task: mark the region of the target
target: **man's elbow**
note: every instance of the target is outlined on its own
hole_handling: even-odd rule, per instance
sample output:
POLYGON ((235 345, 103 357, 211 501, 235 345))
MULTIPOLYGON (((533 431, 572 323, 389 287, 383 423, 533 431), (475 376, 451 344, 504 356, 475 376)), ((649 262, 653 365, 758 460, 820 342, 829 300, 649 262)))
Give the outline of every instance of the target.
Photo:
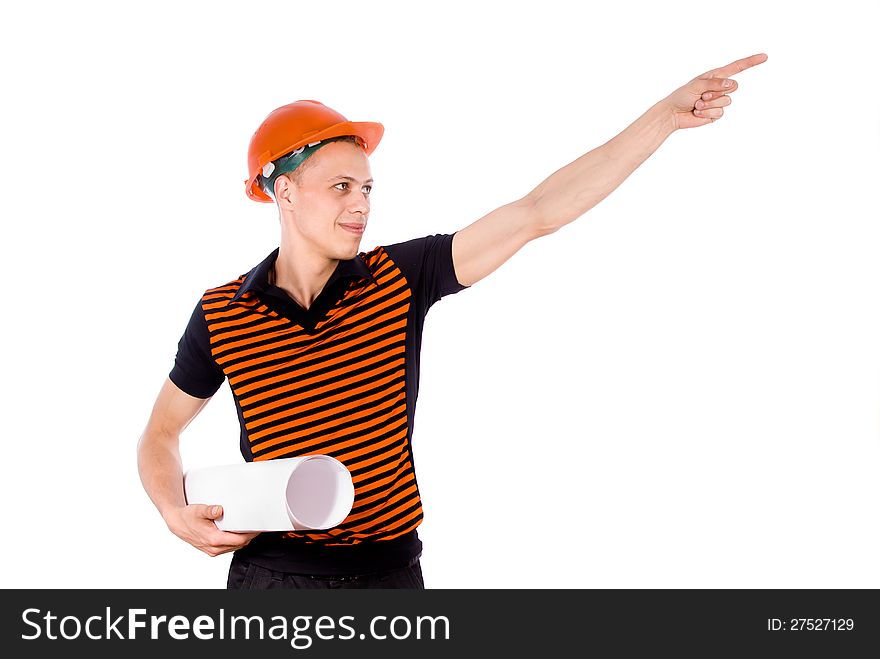
POLYGON ((561 224, 552 220, 546 212, 546 207, 540 203, 540 197, 536 190, 522 199, 521 203, 527 207, 530 220, 531 229, 535 238, 545 236, 554 233, 560 228, 561 224))
POLYGON ((168 455, 179 463, 179 434, 163 430, 154 426, 148 426, 142 434, 137 443, 136 455, 138 470, 143 472, 145 468, 149 468, 157 460, 167 459, 168 455))

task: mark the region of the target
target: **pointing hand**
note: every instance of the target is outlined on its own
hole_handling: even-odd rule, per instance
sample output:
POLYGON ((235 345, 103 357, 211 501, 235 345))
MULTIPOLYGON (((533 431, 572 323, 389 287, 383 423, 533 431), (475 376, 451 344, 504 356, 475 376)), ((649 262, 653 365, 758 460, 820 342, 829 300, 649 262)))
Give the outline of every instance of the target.
POLYGON ((674 129, 699 127, 711 123, 723 116, 723 107, 731 104, 732 100, 728 94, 738 89, 738 84, 730 77, 768 60, 767 54, 757 54, 733 62, 717 69, 713 69, 695 78, 668 96, 664 101, 668 106, 672 115, 674 129))

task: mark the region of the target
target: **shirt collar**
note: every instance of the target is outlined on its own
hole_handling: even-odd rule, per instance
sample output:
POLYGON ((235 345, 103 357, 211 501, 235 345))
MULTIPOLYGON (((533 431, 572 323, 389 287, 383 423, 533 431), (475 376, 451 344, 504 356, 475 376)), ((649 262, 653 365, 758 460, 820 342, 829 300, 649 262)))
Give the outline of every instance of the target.
MULTIPOLYGON (((250 291, 259 292, 265 292, 269 285, 269 274, 279 254, 280 247, 274 250, 259 264, 249 271, 238 290, 229 303, 237 301, 246 293, 250 291)), ((345 278, 364 278, 376 284, 377 282, 365 262, 357 256, 348 260, 339 260, 336 268, 325 285, 324 290, 328 289, 335 281, 345 278)))

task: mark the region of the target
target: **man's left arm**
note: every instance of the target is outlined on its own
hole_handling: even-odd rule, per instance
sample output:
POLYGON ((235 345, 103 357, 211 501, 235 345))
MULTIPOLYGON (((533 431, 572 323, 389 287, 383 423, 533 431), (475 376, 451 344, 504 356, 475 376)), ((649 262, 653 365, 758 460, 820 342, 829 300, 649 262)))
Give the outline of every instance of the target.
POLYGON ((460 284, 470 286, 494 271, 527 243, 534 239, 554 232, 578 218, 600 202, 615 189, 661 145, 670 134, 679 129, 699 127, 713 122, 723 115, 723 107, 732 103, 728 94, 739 87, 729 77, 767 60, 766 54, 757 54, 709 71, 695 78, 653 106, 617 136, 554 173, 523 198, 500 207, 455 234, 452 245, 452 256, 456 275, 460 284))

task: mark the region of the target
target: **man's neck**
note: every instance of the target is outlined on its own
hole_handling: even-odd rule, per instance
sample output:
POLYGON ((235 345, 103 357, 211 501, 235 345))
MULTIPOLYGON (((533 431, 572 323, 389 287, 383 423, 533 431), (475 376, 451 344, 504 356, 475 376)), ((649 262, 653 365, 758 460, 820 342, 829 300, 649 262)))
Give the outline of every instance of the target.
POLYGON ((303 250, 297 250, 282 243, 279 249, 279 254, 269 274, 269 282, 286 292, 303 309, 308 310, 324 288, 326 284, 338 265, 338 261, 307 253, 303 250))

